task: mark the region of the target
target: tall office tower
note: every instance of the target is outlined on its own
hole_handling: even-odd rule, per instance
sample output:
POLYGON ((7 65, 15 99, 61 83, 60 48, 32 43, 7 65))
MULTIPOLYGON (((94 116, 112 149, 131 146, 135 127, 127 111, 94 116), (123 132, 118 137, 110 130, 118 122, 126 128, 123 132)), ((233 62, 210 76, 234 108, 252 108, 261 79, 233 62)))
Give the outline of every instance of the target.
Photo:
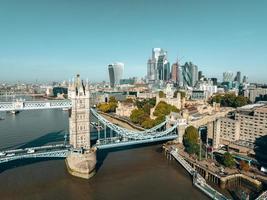
POLYGON ((157 78, 157 63, 156 59, 150 58, 147 63, 147 77, 148 81, 155 81, 157 78))
POLYGON ((186 62, 182 67, 183 84, 185 86, 194 87, 196 84, 198 80, 198 67, 191 62, 186 62))
POLYGON ((178 69, 178 84, 181 88, 182 87, 184 86, 183 82, 184 84, 183 73, 182 66, 179 66, 178 69))
POLYGON ((241 82, 241 73, 242 72, 238 71, 235 78, 235 81, 240 84, 241 82))
POLYGON ((177 61, 176 63, 172 64, 171 71, 171 79, 174 83, 178 83, 179 73, 178 75, 179 69, 179 65, 177 61))
POLYGON ((124 64, 119 62, 115 62, 115 63, 108 65, 109 74, 110 80, 110 86, 113 88, 117 85, 121 84, 120 83, 120 79, 122 79, 124 68, 124 64))
POLYGON ((169 80, 170 74, 170 65, 167 59, 167 52, 160 48, 153 48, 152 51, 152 58, 149 59, 147 65, 147 77, 149 82, 153 82, 159 80, 169 80))
POLYGON ((198 74, 198 80, 200 81, 203 76, 203 75, 202 71, 199 71, 198 74))
POLYGON ((233 73, 229 71, 228 72, 224 72, 223 75, 223 82, 233 82, 234 78, 233 77, 233 73))
POLYGON ((69 118, 70 143, 74 148, 80 148, 89 149, 90 147, 90 113, 89 100, 90 96, 89 91, 89 87, 88 83, 85 84, 84 82, 80 80, 80 76, 78 74, 74 82, 69 85, 68 90, 68 97, 71 101, 72 107, 69 118))

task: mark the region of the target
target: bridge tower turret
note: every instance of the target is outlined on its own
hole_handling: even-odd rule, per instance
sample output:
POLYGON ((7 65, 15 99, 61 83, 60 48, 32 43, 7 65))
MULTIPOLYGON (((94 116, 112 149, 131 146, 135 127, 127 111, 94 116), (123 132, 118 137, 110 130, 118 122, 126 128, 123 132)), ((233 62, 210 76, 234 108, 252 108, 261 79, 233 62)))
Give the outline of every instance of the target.
POLYGON ((79 148, 90 149, 90 116, 89 97, 90 99, 89 87, 88 83, 85 83, 81 80, 79 75, 77 75, 76 79, 71 83, 70 84, 68 88, 68 98, 71 100, 72 106, 69 117, 69 125, 70 141, 70 145, 72 145, 74 149, 75 148, 79 148))
POLYGON ((90 148, 90 111, 89 100, 90 96, 88 83, 85 83, 81 80, 79 75, 77 75, 76 79, 72 81, 69 86, 68 91, 68 97, 71 101, 72 107, 70 111, 69 122, 70 144, 74 148, 66 158, 66 163, 69 173, 75 176, 82 178, 88 179, 96 173, 96 168, 95 170, 97 160, 96 157, 96 148, 90 148), (76 151, 80 149, 83 149, 83 151, 76 151))

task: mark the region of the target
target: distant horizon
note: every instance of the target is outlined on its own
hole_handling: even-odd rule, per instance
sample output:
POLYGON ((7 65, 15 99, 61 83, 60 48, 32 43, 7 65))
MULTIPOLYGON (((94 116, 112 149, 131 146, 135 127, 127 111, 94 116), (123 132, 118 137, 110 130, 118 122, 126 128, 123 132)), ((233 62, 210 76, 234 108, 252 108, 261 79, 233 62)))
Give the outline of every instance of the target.
POLYGON ((78 73, 87 78, 92 82, 108 81, 108 64, 118 61, 125 63, 124 78, 133 77, 145 77, 147 72, 147 61, 152 52, 152 48, 159 47, 167 51, 170 64, 176 62, 177 58, 183 63, 192 61, 207 78, 215 77, 222 81, 222 72, 231 71, 235 74, 239 70, 242 76, 247 75, 249 82, 267 83, 267 42, 266 38, 267 32, 267 27, 265 26, 267 1, 261 0, 254 2, 247 0, 238 0, 234 1, 226 0, 221 2, 210 0, 205 0, 201 2, 177 0, 178 1, 137 0, 133 2, 129 0, 100 0, 96 2, 81 0, 73 2, 69 1, 48 1, 28 0, 24 1, 15 0, 0 2, 0 24, 1 28, 0 47, 0 82, 33 82, 37 80, 41 82, 66 81, 78 73))

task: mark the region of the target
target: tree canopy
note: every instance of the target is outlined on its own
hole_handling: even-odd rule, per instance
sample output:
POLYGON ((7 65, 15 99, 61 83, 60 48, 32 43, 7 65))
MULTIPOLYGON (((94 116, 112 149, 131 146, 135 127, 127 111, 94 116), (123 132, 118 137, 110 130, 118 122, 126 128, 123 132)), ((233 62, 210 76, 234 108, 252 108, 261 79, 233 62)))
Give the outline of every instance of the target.
POLYGON ((169 115, 171 111, 172 112, 179 112, 179 108, 178 110, 176 107, 166 103, 167 102, 160 101, 157 105, 154 111, 153 115, 158 117, 163 116, 169 115))
POLYGON ((117 107, 117 101, 115 97, 111 96, 109 99, 109 102, 107 103, 102 103, 98 104, 97 108, 101 111, 106 113, 111 112, 115 112, 117 107))
POLYGON ((198 154, 199 152, 199 146, 198 142, 199 138, 197 127, 196 129, 194 126, 190 126, 186 128, 185 133, 183 137, 183 141, 185 148, 186 151, 190 154, 198 154))
POLYGON ((250 103, 249 99, 243 96, 236 96, 236 95, 232 93, 229 93, 225 94, 218 94, 212 97, 210 101, 210 103, 216 102, 221 104, 221 106, 232 107, 236 108, 237 107, 241 107, 250 103))
POLYGON ((222 159, 224 165, 227 167, 233 167, 235 165, 235 161, 232 155, 228 152, 224 153, 223 157, 223 161, 222 159))
POLYGON ((132 111, 130 118, 132 122, 140 125, 144 128, 149 129, 147 128, 152 128, 152 127, 161 123, 165 120, 165 116, 170 114, 170 112, 179 112, 179 110, 174 106, 170 105, 165 102, 161 102, 157 105, 153 114, 156 116, 156 119, 151 119, 150 116, 150 109, 153 108, 156 102, 156 100, 157 99, 153 98, 152 99, 140 101, 137 101, 136 104, 138 108, 132 111))
POLYGON ((161 98, 165 98, 166 96, 166 95, 163 91, 159 91, 159 97, 161 98))

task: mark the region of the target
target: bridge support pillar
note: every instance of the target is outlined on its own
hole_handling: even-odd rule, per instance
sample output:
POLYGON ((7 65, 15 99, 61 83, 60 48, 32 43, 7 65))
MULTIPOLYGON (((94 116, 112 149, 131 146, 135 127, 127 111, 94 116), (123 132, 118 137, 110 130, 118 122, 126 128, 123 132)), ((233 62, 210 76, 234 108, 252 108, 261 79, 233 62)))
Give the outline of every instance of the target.
POLYGON ((84 154, 80 153, 72 152, 65 160, 68 171, 71 175, 81 178, 88 179, 92 177, 96 172, 96 168, 95 170, 97 160, 96 157, 96 148, 93 148, 83 153, 84 154))

